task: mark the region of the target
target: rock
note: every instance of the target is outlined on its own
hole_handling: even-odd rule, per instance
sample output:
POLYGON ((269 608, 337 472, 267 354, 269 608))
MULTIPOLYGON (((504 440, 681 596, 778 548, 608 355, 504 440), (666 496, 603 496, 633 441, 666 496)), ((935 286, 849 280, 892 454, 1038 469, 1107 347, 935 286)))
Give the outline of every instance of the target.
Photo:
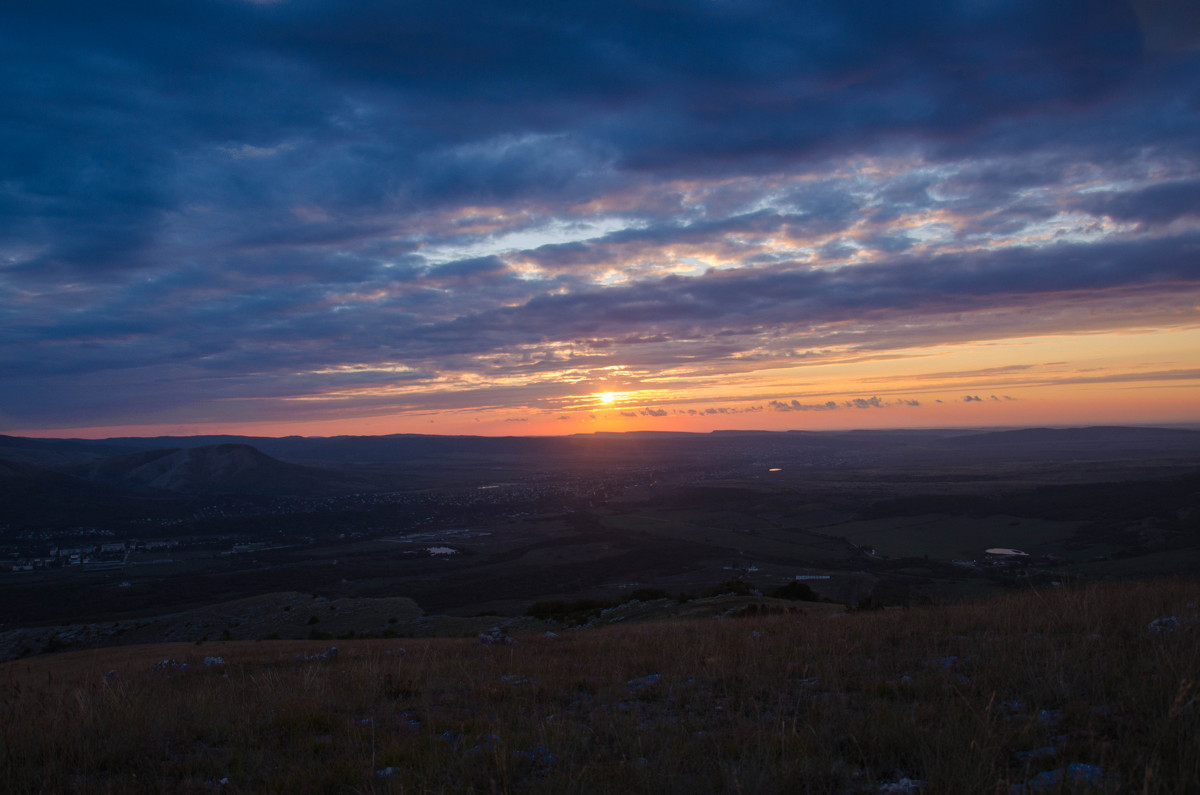
POLYGON ((478 637, 478 643, 481 645, 514 645, 518 642, 506 633, 500 627, 496 626, 491 628, 488 632, 480 633, 478 637))
POLYGON ((653 685, 657 683, 661 678, 661 674, 652 674, 635 679, 627 681, 625 686, 636 690, 640 690, 653 685))
POLYGON ((152 671, 156 673, 161 673, 167 675, 177 672, 183 672, 188 669, 188 665, 173 658, 165 659, 157 663, 152 667, 152 671))
POLYGON ((1176 616, 1171 616, 1167 617, 1161 617, 1151 621, 1148 625, 1148 630, 1157 633, 1171 632, 1177 629, 1180 623, 1176 616))

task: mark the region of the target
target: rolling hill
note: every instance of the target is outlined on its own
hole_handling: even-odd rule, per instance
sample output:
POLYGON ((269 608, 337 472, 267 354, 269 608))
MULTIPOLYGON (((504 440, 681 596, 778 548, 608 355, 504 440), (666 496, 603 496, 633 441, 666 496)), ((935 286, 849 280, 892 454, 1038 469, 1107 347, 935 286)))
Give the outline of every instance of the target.
POLYGON ((115 456, 73 469, 72 473, 91 481, 117 486, 159 490, 185 494, 246 494, 269 495, 329 493, 342 479, 340 475, 309 467, 282 462, 244 444, 218 444, 203 447, 142 451, 115 456))

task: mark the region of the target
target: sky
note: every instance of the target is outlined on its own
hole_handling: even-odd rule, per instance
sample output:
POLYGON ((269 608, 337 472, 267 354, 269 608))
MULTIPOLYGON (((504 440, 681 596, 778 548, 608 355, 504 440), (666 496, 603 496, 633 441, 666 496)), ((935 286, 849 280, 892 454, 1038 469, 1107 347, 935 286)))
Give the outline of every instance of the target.
POLYGON ((0 434, 86 437, 226 433, 270 436, 405 433, 515 435, 640 430, 678 431, 1200 423, 1200 7, 1189 0, 924 0, 678 0, 535 2, 323 0, 176 0, 153 3, 41 1, 7 6, 0 30, 0 434))

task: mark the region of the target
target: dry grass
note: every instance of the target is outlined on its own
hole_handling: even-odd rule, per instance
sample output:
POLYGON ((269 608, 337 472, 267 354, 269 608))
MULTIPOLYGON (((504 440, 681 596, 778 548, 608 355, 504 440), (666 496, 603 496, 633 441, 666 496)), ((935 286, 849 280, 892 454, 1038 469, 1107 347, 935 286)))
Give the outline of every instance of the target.
POLYGON ((0 790, 7 792, 739 792, 918 792, 943 793, 1038 791, 1184 792, 1200 780, 1200 620, 1200 583, 1171 581, 1025 593, 983 604, 834 615, 792 615, 631 625, 544 637, 521 636, 517 645, 485 646, 466 640, 340 641, 337 660, 297 659, 329 645, 295 641, 135 647, 47 656, 0 665, 0 790), (154 672, 153 664, 170 656, 190 664, 187 671, 154 672), (1173 632, 1152 632, 1147 623, 1169 615, 1180 619, 1173 632), (221 655, 226 664, 204 668, 205 655, 221 655))

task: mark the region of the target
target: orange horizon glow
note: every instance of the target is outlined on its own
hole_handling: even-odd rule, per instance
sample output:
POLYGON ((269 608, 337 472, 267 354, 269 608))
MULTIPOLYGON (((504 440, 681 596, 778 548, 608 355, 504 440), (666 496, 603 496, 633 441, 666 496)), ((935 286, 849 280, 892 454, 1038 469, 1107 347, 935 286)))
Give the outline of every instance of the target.
MULTIPOLYGON (((734 365, 706 376, 705 370, 682 368, 674 372, 640 372, 634 367, 607 365, 588 381, 586 373, 570 372, 565 391, 537 397, 538 388, 557 386, 552 373, 525 384, 499 381, 492 386, 517 391, 510 406, 489 399, 488 383, 473 379, 486 406, 392 411, 352 405, 355 399, 420 393, 413 390, 345 390, 296 398, 256 401, 252 409, 264 418, 213 417, 188 422, 162 417, 141 422, 7 429, 9 435, 51 438, 89 438, 215 435, 266 436, 320 436, 410 434, 503 436, 540 436, 641 431, 708 432, 723 430, 819 430, 1019 427, 1101 425, 1200 425, 1200 327, 1139 332, 1053 335, 902 350, 879 356, 833 358, 806 365, 757 364, 741 372, 734 365), (522 388, 536 397, 521 403, 522 388)), ((452 373, 437 390, 423 389, 433 403, 462 396, 452 373)), ((229 403, 241 412, 246 403, 229 403)))
POLYGON ((923 407, 900 406, 865 410, 844 407, 828 412, 786 412, 765 410, 734 415, 687 414, 687 409, 673 409, 665 416, 622 416, 622 410, 607 404, 596 410, 550 416, 543 412, 489 416, 467 411, 414 416, 351 417, 303 422, 284 421, 138 424, 12 430, 6 434, 35 438, 93 438, 230 435, 259 437, 308 436, 375 436, 401 434, 492 436, 560 436, 591 433, 755 431, 827 431, 954 428, 971 429, 1030 427, 1073 427, 1105 425, 1200 427, 1194 391, 1182 388, 1173 400, 1157 400, 1154 413, 1136 410, 1145 403, 1137 388, 1116 395, 1068 396, 1063 399, 1024 398, 1002 403, 987 398, 978 402, 946 401, 932 403, 937 413, 922 413, 923 407))

